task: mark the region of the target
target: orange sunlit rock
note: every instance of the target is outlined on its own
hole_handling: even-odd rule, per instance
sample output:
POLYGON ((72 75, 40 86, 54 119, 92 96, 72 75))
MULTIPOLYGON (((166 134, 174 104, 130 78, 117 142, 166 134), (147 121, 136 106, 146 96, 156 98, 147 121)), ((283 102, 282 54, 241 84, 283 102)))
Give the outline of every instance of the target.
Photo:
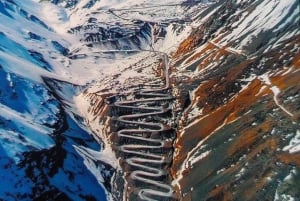
POLYGON ((175 145, 177 148, 178 146, 182 147, 174 160, 175 164, 180 162, 186 157, 186 153, 188 153, 188 147, 192 147, 196 146, 196 142, 198 142, 210 135, 213 134, 216 129, 224 124, 227 124, 235 120, 233 117, 237 118, 242 115, 249 110, 252 104, 260 99, 260 97, 271 92, 266 90, 264 93, 259 93, 262 86, 261 80, 255 79, 249 84, 249 86, 242 91, 228 103, 216 109, 210 113, 206 116, 198 120, 195 120, 196 123, 184 129, 182 135, 183 137, 179 139, 175 145), (228 122, 228 117, 230 117, 230 122, 228 122))
POLYGON ((298 152, 294 153, 282 153, 278 154, 278 158, 280 161, 289 165, 295 165, 299 167, 300 167, 300 153, 298 152))

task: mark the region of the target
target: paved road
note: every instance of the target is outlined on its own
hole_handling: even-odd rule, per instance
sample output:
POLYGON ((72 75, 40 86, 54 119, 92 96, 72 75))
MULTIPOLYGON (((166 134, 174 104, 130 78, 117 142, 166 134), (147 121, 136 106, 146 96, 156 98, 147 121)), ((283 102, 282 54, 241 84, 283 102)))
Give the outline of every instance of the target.
MULTIPOLYGON (((157 136, 169 131, 171 129, 168 125, 155 121, 146 122, 141 119, 149 117, 155 117, 160 116, 168 112, 171 109, 163 107, 161 105, 172 100, 172 98, 169 94, 165 93, 167 85, 163 87, 152 89, 142 89, 136 93, 140 96, 145 96, 144 98, 128 101, 123 101, 121 100, 114 103, 114 106, 128 110, 129 109, 135 110, 140 112, 125 114, 118 117, 117 120, 127 127, 117 132, 118 137, 126 141, 132 142, 119 145, 119 151, 120 151, 131 156, 126 159, 126 163, 131 166, 134 167, 132 172, 130 172, 130 180, 136 180, 143 183, 145 187, 137 186, 133 187, 138 191, 138 195, 141 200, 162 200, 160 198, 173 197, 173 188, 167 183, 162 182, 160 178, 169 174, 168 170, 162 168, 165 164, 169 164, 172 159, 172 143, 173 139, 161 136, 157 136), (169 152, 164 154, 164 150, 169 150, 169 152), (146 104, 157 105, 151 107, 146 104)), ((128 200, 132 196, 125 193, 124 196, 124 200, 128 200)), ((125 191, 129 187, 125 186, 125 191)))

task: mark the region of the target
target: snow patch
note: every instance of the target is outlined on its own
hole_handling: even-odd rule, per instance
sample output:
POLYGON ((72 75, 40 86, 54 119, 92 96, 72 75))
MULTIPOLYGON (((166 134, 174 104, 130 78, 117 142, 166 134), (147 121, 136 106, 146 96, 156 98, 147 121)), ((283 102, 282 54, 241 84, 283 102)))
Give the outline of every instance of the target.
POLYGON ((300 130, 297 130, 295 135, 291 140, 289 143, 289 145, 285 146, 283 149, 283 151, 288 151, 290 153, 295 153, 300 151, 300 130))

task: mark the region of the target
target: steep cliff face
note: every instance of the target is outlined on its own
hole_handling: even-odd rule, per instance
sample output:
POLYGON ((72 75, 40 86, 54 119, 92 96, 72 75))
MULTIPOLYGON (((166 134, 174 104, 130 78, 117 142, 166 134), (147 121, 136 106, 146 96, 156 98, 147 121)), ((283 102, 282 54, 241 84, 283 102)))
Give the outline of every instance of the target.
POLYGON ((171 169, 174 179, 173 184, 182 200, 277 200, 297 200, 300 194, 299 187, 299 174, 300 166, 299 162, 300 86, 300 60, 299 1, 273 1, 265 0, 257 1, 220 1, 200 13, 195 19, 198 23, 188 38, 183 41, 173 56, 173 71, 172 78, 174 89, 174 94, 178 97, 177 107, 185 110, 178 109, 178 128, 174 160, 171 169))

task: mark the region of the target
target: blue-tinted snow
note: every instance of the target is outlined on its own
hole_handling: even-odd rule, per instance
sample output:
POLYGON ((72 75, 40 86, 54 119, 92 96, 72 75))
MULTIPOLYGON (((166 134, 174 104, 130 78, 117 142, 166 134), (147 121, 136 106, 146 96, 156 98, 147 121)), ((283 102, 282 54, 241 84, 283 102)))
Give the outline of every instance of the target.
POLYGON ((51 42, 55 49, 63 55, 66 56, 68 54, 69 50, 63 46, 58 42, 56 41, 51 41, 51 42))
POLYGON ((48 69, 46 70, 51 70, 51 68, 48 62, 44 59, 42 54, 34 53, 34 51, 27 50, 26 48, 12 40, 8 37, 2 33, 0 33, 0 42, 1 40, 0 46, 1 50, 12 55, 19 57, 32 63, 43 68, 48 69))
POLYGON ((8 73, 4 71, 0 63, 0 103, 3 104, 20 113, 26 113, 31 115, 35 118, 35 122, 42 124, 46 117, 49 123, 57 120, 56 114, 59 112, 58 108, 59 104, 49 93, 45 87, 39 83, 27 80, 12 73, 8 73), (50 115, 44 115, 48 113, 50 115))
POLYGON ((25 177, 25 171, 21 169, 16 165, 14 161, 7 156, 4 150, 0 144, 0 182, 0 200, 10 201, 21 200, 22 197, 22 201, 28 201, 30 200, 29 195, 30 192, 34 185, 34 184, 30 179, 25 177))
POLYGON ((58 121, 59 103, 51 96, 44 86, 40 84, 20 77, 14 74, 5 72, 0 64, 0 125, 1 123, 0 132, 0 139, 3 147, 7 155, 16 160, 18 160, 20 155, 25 151, 29 151, 35 149, 39 149, 48 148, 54 145, 54 142, 50 135, 53 131, 53 129, 49 127, 58 121), (43 125, 47 122, 47 126, 43 125))
POLYGON ((71 198, 71 200, 86 200, 81 197, 83 192, 85 196, 86 195, 90 195, 94 197, 100 201, 106 201, 106 194, 94 175, 89 171, 84 163, 84 159, 78 154, 74 148, 74 145, 67 142, 64 146, 64 149, 68 150, 68 154, 64 162, 64 169, 60 169, 56 175, 50 179, 51 184, 57 187, 71 198), (70 181, 71 178, 71 183, 70 181))
POLYGON ((87 2, 83 7, 84 8, 90 8, 95 5, 95 3, 99 1, 100 0, 91 0, 87 2))
POLYGON ((20 158, 20 155, 25 151, 38 150, 51 147, 55 144, 54 141, 50 135, 52 133, 52 129, 50 128, 34 122, 34 119, 30 116, 19 113, 4 105, 0 103, 0 125, 1 123, 0 132, 0 139, 2 147, 6 150, 6 154, 11 158, 14 158, 17 162, 20 158))
POLYGON ((0 1, 0 14, 3 14, 7 16, 8 17, 12 18, 12 16, 7 12, 5 3, 4 3, 0 1))
POLYGON ((29 31, 28 34, 29 38, 35 40, 44 40, 46 39, 37 34, 29 31))
MULTIPOLYGON (((66 120, 68 125, 68 129, 62 134, 65 135, 72 144, 79 146, 85 146, 90 148, 91 149, 98 151, 101 149, 100 145, 91 137, 93 136, 89 134, 85 128, 80 127, 80 123, 81 119, 75 120, 68 115, 67 114, 66 120)), ((74 117, 77 118, 81 118, 79 117, 74 117)))

